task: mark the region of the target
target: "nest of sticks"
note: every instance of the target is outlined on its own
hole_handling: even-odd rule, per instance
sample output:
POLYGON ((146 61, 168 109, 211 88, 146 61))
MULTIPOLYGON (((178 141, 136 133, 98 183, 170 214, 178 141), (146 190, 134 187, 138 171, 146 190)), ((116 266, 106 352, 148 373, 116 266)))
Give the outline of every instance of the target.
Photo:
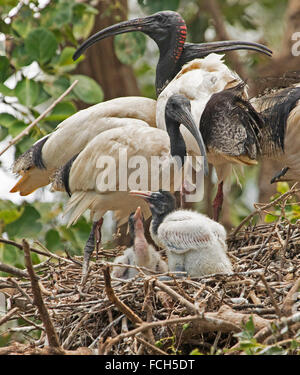
MULTIPOLYGON (((146 273, 144 269, 139 269, 139 274, 132 280, 111 279, 112 258, 120 254, 121 248, 104 251, 92 264, 85 285, 81 284, 81 257, 62 257, 43 251, 49 258, 39 265, 33 267, 30 261, 30 251, 40 251, 30 248, 25 240, 19 247, 25 254, 26 270, 14 277, 0 279, 0 289, 7 297, 7 314, 0 318, 0 325, 21 318, 24 326, 23 331, 26 335, 27 344, 15 343, 8 347, 0 348, 0 354, 16 353, 27 354, 51 354, 188 354, 195 350, 205 354, 219 353, 244 354, 237 334, 243 331, 247 322, 253 321, 253 338, 265 348, 277 346, 288 348, 292 341, 299 343, 300 313, 300 230, 300 221, 293 224, 283 216, 276 222, 269 224, 251 225, 251 218, 271 207, 273 203, 266 205, 261 205, 228 236, 228 253, 233 265, 234 273, 228 275, 218 274, 197 278, 184 278, 161 282, 157 275, 146 273), (39 338, 29 339, 31 331, 42 331, 39 338)), ((274 202, 282 206, 283 212, 288 198, 300 190, 294 187, 274 202)))

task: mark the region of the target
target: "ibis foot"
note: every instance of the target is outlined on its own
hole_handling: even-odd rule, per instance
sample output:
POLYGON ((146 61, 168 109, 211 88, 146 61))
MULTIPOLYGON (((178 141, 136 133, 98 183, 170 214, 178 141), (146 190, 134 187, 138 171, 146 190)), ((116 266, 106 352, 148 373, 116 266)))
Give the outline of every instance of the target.
POLYGON ((216 221, 218 221, 223 203, 223 181, 221 181, 218 186, 218 188, 217 193, 213 202, 213 219, 216 221))
POLYGON ((88 271, 90 258, 94 250, 95 246, 95 238, 96 240, 96 249, 97 253, 100 247, 101 241, 101 229, 103 221, 103 217, 98 221, 94 222, 88 239, 85 246, 84 251, 84 255, 82 271, 82 275, 81 284, 85 283, 88 271))
POLYGON ((289 169, 289 167, 284 167, 281 171, 276 174, 270 181, 270 184, 272 184, 276 182, 280 182, 281 177, 282 177, 286 174, 289 169))

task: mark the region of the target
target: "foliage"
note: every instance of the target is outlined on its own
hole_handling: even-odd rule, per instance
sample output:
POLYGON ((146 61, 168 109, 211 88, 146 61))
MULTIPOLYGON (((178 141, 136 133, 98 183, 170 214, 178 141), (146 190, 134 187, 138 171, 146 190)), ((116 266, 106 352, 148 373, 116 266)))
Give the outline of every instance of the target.
MULTIPOLYGON (((15 158, 27 150, 34 142, 53 130, 62 121, 77 111, 77 102, 82 101, 90 105, 103 101, 103 93, 99 84, 89 77, 73 73, 83 58, 73 61, 72 57, 81 40, 89 35, 99 10, 85 3, 79 3, 74 0, 53 0, 44 6, 40 6, 39 1, 24 2, 12 1, 2 1, 0 5, 0 32, 5 35, 3 54, 0 58, 0 103, 2 102, 0 117, 0 141, 8 136, 15 137, 35 118, 67 89, 75 79, 80 80, 74 90, 61 102, 26 136, 15 146, 15 158)), ((68 228, 58 219, 63 207, 62 203, 26 202, 18 205, 6 200, 0 200, 0 236, 5 233, 8 238, 19 241, 23 238, 39 240, 51 251, 62 251, 66 248, 73 254, 80 254, 90 230, 87 220, 83 217, 73 228, 68 228)), ((23 268, 24 264, 23 254, 13 246, 0 244, 0 259, 4 262, 23 268)), ((33 261, 39 262, 37 255, 33 261)))
MULTIPOLYGON (((286 219, 293 223, 300 219, 300 207, 297 201, 297 196, 290 196, 284 203, 284 207, 278 204, 274 208, 271 212, 266 215, 265 220, 268 223, 276 221, 279 219, 286 219)), ((290 190, 289 184, 286 182, 277 182, 277 193, 273 196, 272 196, 270 201, 274 200, 283 194, 290 190)))

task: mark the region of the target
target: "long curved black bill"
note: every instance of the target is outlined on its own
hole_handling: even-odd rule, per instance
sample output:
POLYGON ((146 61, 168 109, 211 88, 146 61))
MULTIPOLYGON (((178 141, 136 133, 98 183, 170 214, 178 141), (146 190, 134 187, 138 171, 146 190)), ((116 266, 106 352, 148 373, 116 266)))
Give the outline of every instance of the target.
POLYGON ((83 43, 81 45, 76 51, 73 56, 74 61, 78 59, 84 52, 88 48, 97 42, 108 37, 124 33, 136 31, 143 31, 143 27, 145 27, 153 22, 153 17, 149 16, 144 18, 137 18, 130 20, 121 22, 117 24, 108 27, 96 33, 90 37, 83 43))
POLYGON ((265 46, 261 44, 253 42, 237 41, 215 41, 217 42, 204 43, 200 44, 190 43, 184 43, 184 52, 181 56, 181 63, 184 64, 190 61, 195 58, 201 58, 206 56, 211 53, 219 53, 231 51, 236 50, 250 50, 262 53, 268 56, 272 56, 272 50, 265 46))
POLYGON ((201 134, 193 118, 191 113, 191 109, 189 100, 182 95, 178 94, 174 94, 167 101, 165 110, 166 112, 166 124, 167 122, 167 116, 173 119, 180 124, 186 127, 196 140, 200 150, 201 155, 204 160, 204 174, 208 176, 208 164, 206 152, 206 148, 201 134))

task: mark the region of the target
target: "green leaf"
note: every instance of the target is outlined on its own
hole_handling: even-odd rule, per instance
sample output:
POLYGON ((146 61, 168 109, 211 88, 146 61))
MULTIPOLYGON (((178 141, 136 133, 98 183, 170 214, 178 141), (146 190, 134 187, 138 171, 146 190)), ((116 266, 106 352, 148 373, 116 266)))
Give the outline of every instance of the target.
POLYGON ((0 125, 0 141, 4 140, 8 134, 8 130, 7 128, 0 125))
POLYGON ((142 7, 140 8, 146 8, 147 12, 153 13, 158 12, 164 10, 171 10, 175 11, 177 10, 179 6, 180 0, 138 0, 138 4, 142 7))
POLYGON ((8 130, 10 135, 13 137, 15 137, 24 130, 27 126, 23 121, 19 120, 17 120, 10 126, 8 130))
POLYGON ((0 82, 4 82, 11 74, 12 70, 11 72, 9 61, 6 56, 0 56, 0 82))
POLYGON ((27 51, 24 44, 21 45, 17 46, 16 46, 13 51, 12 54, 12 62, 17 69, 21 68, 21 67, 30 65, 34 60, 34 59, 27 51))
POLYGON ((16 121, 16 118, 12 115, 8 113, 0 113, 0 125, 1 125, 8 128, 9 127, 16 121))
POLYGON ((73 25, 73 34, 76 40, 83 39, 87 38, 90 34, 93 28, 95 20, 95 15, 93 14, 84 14, 81 20, 73 25))
MULTIPOLYGON (((27 37, 26 36, 32 28, 32 24, 30 20, 28 20, 28 17, 22 17, 18 16, 12 23, 12 28, 23 38, 27 37)), ((30 11, 29 13, 31 13, 30 11)))
POLYGON ((133 64, 136 61, 144 54, 146 47, 146 36, 139 32, 132 32, 132 33, 117 35, 114 40, 114 45, 116 54, 119 60, 123 63, 129 65, 133 64))
POLYGON ((270 223, 276 221, 278 218, 275 216, 271 214, 267 214, 265 217, 264 221, 267 223, 270 223))
POLYGON ((95 17, 96 14, 98 14, 98 10, 85 3, 78 3, 80 4, 76 4, 73 8, 73 16, 72 20, 73 28, 73 34, 76 39, 83 39, 87 38, 90 34, 94 25, 95 17))
POLYGON ((282 194, 286 193, 289 189, 289 184, 286 182, 278 182, 277 185, 277 191, 282 194))
POLYGON ((2 200, 0 205, 0 222, 1 220, 5 223, 3 224, 8 224, 15 221, 16 220, 21 216, 23 212, 23 208, 21 208, 12 203, 11 201, 7 200, 2 200))
POLYGON ((37 100, 36 99, 35 105, 38 105, 45 102, 46 101, 50 98, 50 96, 45 90, 42 83, 40 82, 38 83, 39 87, 39 92, 37 100))
POLYGON ((30 135, 26 135, 28 136, 25 136, 17 143, 16 148, 16 153, 15 157, 17 157, 26 151, 35 143, 36 139, 32 138, 30 135))
POLYGON ((77 64, 84 59, 84 56, 82 56, 74 62, 72 58, 73 55, 76 50, 74 47, 65 47, 62 52, 59 58, 56 70, 59 72, 57 73, 62 73, 70 71, 75 69, 77 64))
POLYGON ((5 229, 11 239, 15 237, 19 238, 26 237, 28 238, 35 237, 41 232, 42 228, 42 224, 38 221, 40 218, 40 214, 35 208, 28 204, 26 204, 22 216, 18 219, 12 223, 8 224, 5 229))
POLYGON ((46 242, 46 246, 49 250, 54 252, 55 251, 61 249, 61 243, 60 236, 57 230, 51 229, 46 233, 45 238, 46 242))
POLYGON ((12 265, 14 265, 17 263, 18 257, 18 251, 14 246, 10 245, 5 245, 2 258, 4 263, 12 265))
POLYGON ((73 90, 78 99, 79 99, 85 102, 85 103, 92 104, 98 103, 102 101, 104 96, 101 88, 95 80, 89 77, 82 75, 72 75, 71 79, 71 83, 72 83, 76 80, 80 81, 75 86, 73 90))
POLYGON ((62 121, 64 120, 75 113, 77 112, 75 105, 71 102, 59 102, 51 112, 46 118, 47 121, 62 121))
POLYGON ((16 96, 14 90, 9 88, 5 85, 2 83, 0 83, 0 93, 4 95, 5 96, 16 96))
POLYGON ((40 27, 31 31, 27 36, 25 40, 25 47, 28 54, 30 54, 33 59, 38 61, 41 65, 47 62, 55 55, 58 45, 54 33, 42 27, 40 27))
POLYGON ((15 89, 15 93, 20 103, 27 107, 32 107, 37 101, 39 93, 39 87, 38 83, 33 80, 26 78, 25 78, 18 82, 18 83, 15 89))
POLYGON ((60 77, 53 82, 45 82, 43 86, 46 92, 51 96, 55 98, 57 98, 66 91, 69 86, 70 86, 70 82, 67 78, 63 77, 60 77))
POLYGON ((65 24, 69 23, 71 21, 72 13, 72 8, 75 4, 71 1, 60 1, 58 5, 55 7, 55 11, 52 13, 51 22, 52 20, 52 25, 55 25, 55 27, 59 28, 65 24))

